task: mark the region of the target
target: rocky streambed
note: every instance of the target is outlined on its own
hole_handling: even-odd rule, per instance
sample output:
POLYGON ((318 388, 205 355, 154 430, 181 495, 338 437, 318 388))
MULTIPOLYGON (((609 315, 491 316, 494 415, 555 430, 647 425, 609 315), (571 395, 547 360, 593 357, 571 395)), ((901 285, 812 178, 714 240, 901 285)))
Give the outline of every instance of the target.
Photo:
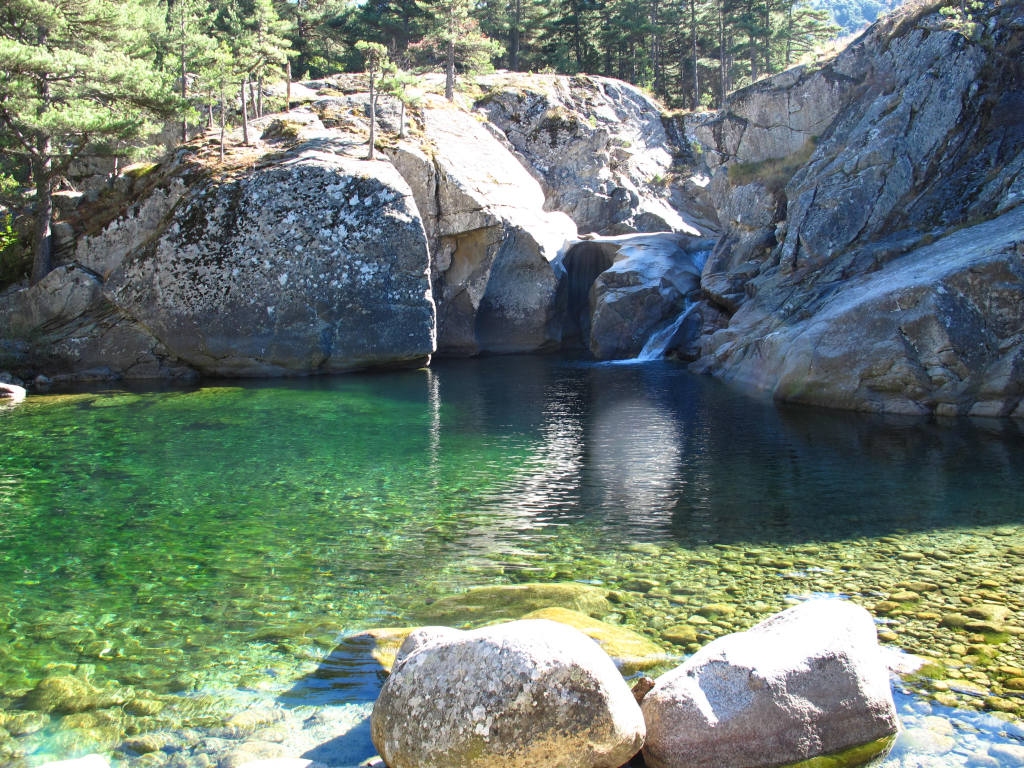
POLYGON ((3 415, 0 491, 0 693, 2 760, 20 768, 97 751, 122 765, 230 766, 261 757, 320 755, 328 765, 351 766, 373 754, 366 719, 384 676, 376 639, 339 641, 354 632, 434 624, 467 627, 528 616, 566 619, 611 643, 626 675, 657 674, 718 637, 753 625, 796 601, 822 595, 845 597, 873 613, 884 645, 923 657, 926 666, 898 682, 897 705, 907 732, 889 759, 892 766, 1012 763, 1002 752, 1021 746, 1022 574, 1018 435, 998 422, 950 426, 778 409, 720 388, 669 363, 613 367, 530 357, 443 364, 426 371, 202 388, 32 397, 3 415))
MULTIPOLYGON (((1005 527, 972 534, 954 532, 816 546, 746 548, 723 546, 684 551, 654 544, 636 544, 617 557, 597 558, 582 554, 591 583, 549 582, 479 588, 424 604, 409 601, 410 618, 463 626, 526 616, 566 621, 597 638, 625 672, 656 674, 718 637, 747 628, 776 611, 811 596, 842 596, 872 610, 883 645, 918 656, 896 680, 905 732, 887 765, 1014 765, 1023 754, 1021 717, 1024 712, 1024 631, 1017 620, 1024 605, 1024 551, 1016 542, 1022 529, 1005 527)), ((5 698, 3 748, 12 765, 36 765, 48 756, 112 750, 116 761, 132 765, 239 765, 258 758, 307 756, 329 765, 353 765, 367 756, 366 717, 403 633, 374 630, 333 647, 324 636, 318 653, 309 628, 298 625, 274 644, 275 677, 249 674, 261 694, 251 689, 170 693, 101 680, 102 663, 56 665, 29 692, 5 698), (302 649, 304 660, 279 651, 302 649), (288 681, 293 683, 290 695, 279 690, 288 681)), ((539 554, 520 562, 524 579, 550 571, 547 558, 539 554)))

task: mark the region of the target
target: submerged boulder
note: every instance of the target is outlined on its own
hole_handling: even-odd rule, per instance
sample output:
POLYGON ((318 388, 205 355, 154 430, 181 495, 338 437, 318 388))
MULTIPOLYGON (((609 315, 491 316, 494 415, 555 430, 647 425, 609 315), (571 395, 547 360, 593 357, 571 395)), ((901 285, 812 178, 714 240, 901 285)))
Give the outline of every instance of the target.
POLYGON ((409 655, 389 676, 373 709, 371 724, 373 742, 389 768, 544 768, 555 765, 565 768, 618 768, 638 751, 644 740, 644 722, 633 695, 610 659, 590 638, 563 624, 542 620, 512 622, 437 639, 409 655))
MULTIPOLYGON (((774 616, 747 631, 721 637, 700 650, 684 664, 658 678, 641 704, 648 730, 643 755, 648 768, 752 768, 786 765, 871 744, 897 733, 898 725, 887 668, 878 646, 873 619, 867 611, 847 601, 811 600, 774 616)), ((876 752, 887 745, 879 743, 876 752)))
POLYGON ((504 619, 517 619, 532 611, 552 607, 568 608, 597 618, 611 612, 613 607, 608 598, 608 590, 576 582, 560 582, 556 583, 534 583, 484 586, 472 588, 462 593, 442 598, 425 607, 421 612, 423 618, 440 623, 467 623, 472 621, 504 619))
POLYGON ((545 619, 566 625, 578 630, 597 642, 612 659, 624 675, 632 675, 637 672, 647 670, 664 663, 670 658, 663 648, 642 635, 627 628, 607 623, 573 610, 557 607, 552 607, 531 612, 522 617, 524 620, 545 619))

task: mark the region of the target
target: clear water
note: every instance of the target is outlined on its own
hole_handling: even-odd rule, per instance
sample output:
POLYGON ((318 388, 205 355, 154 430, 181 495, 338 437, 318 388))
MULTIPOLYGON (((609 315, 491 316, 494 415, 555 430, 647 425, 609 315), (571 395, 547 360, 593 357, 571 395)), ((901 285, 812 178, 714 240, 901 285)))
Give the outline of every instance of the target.
MULTIPOLYGON (((1020 635, 973 636, 940 627, 939 614, 979 601, 1008 606, 1012 630, 1024 600, 1024 442, 1018 425, 1006 422, 933 423, 774 407, 660 361, 624 367, 525 357, 442 363, 423 371, 158 391, 122 391, 34 398, 0 415, 0 719, 27 711, 25 695, 45 675, 73 674, 95 686, 166 703, 162 715, 134 712, 128 703, 90 711, 89 717, 49 715, 29 732, 0 739, 0 764, 26 766, 96 750, 139 765, 205 765, 200 753, 224 748, 224 722, 254 699, 294 708, 323 703, 302 683, 342 634, 358 628, 416 623, 431 600, 477 584, 579 580, 625 590, 639 576, 677 587, 632 593, 612 619, 657 638, 666 625, 688 620, 704 602, 730 602, 737 608, 730 620, 700 627, 703 640, 752 624, 791 601, 817 593, 842 594, 870 607, 915 578, 941 582, 905 611, 877 614, 894 647, 953 661, 948 679, 900 682, 900 702, 910 734, 888 760, 891 765, 1017 764, 990 745, 1024 748, 1021 693, 1004 685, 1024 662, 1020 635), (123 740, 151 732, 188 732, 171 747, 141 756, 123 740), (957 644, 988 643, 993 657, 958 652, 957 644)), ((375 689, 372 681, 333 701, 362 717, 375 689)))

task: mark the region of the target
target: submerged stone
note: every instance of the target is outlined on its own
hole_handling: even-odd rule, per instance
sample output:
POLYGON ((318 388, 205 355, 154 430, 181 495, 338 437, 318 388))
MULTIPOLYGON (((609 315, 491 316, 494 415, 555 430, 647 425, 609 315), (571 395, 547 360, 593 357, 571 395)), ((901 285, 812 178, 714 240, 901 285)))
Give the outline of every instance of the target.
POLYGON ((579 612, 558 607, 553 607, 532 612, 522 617, 524 619, 546 619, 570 626, 580 631, 597 642, 616 664, 624 675, 631 675, 639 671, 649 670, 665 662, 670 658, 662 648, 647 638, 629 629, 600 621, 579 612))
POLYGON ((40 768, 109 768, 109 764, 104 756, 97 754, 91 754, 86 756, 73 759, 48 762, 43 764, 40 768))
POLYGON ((365 654, 379 664, 382 669, 390 671, 395 661, 395 657, 406 638, 417 628, 414 627, 400 627, 396 628, 377 628, 366 630, 350 635, 342 640, 335 650, 335 654, 348 650, 354 653, 365 654))
POLYGON ((685 624, 677 624, 669 627, 661 631, 661 636, 665 641, 681 645, 686 645, 697 641, 698 636, 696 629, 692 626, 685 624))
POLYGON ((25 696, 24 703, 27 708, 43 713, 69 714, 86 711, 100 706, 99 699, 100 691, 85 681, 69 675, 60 675, 44 678, 25 696))
POLYGON ((441 624, 467 623, 476 620, 491 620, 501 618, 516 619, 532 611, 550 607, 562 607, 596 617, 612 612, 612 606, 608 598, 608 590, 575 582, 533 583, 475 587, 463 593, 443 598, 424 608, 421 613, 424 617, 441 624))

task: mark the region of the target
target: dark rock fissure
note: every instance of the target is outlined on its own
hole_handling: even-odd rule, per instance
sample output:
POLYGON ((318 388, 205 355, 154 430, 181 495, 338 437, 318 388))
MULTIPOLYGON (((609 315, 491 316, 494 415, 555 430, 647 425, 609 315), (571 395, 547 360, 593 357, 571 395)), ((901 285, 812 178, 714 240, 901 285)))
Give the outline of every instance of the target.
POLYGON ((562 345, 565 349, 588 349, 591 320, 591 291, 598 276, 612 266, 614 249, 595 243, 583 242, 572 246, 565 255, 562 262, 565 272, 559 283, 557 302, 558 313, 563 318, 562 345))

